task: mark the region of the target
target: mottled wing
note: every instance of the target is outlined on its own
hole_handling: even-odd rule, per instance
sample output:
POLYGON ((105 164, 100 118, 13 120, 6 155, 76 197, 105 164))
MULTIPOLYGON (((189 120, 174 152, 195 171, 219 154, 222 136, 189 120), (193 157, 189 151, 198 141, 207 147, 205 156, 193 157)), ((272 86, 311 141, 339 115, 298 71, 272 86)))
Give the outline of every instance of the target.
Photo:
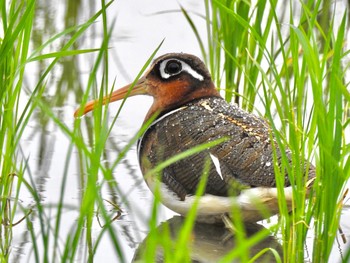
MULTIPOLYGON (((251 187, 262 186, 270 187, 275 186, 275 179, 269 130, 265 122, 259 118, 244 111, 233 105, 227 104, 222 98, 206 98, 191 103, 180 109, 160 118, 143 136, 140 161, 145 173, 151 168, 177 154, 198 145, 224 137, 229 139, 215 147, 188 157, 173 164, 164 169, 162 175, 162 181, 182 199, 187 195, 195 193, 202 174, 206 159, 211 162, 207 184, 206 193, 222 196, 238 195, 242 189, 251 187)), ((290 184, 286 176, 286 185, 290 184)))

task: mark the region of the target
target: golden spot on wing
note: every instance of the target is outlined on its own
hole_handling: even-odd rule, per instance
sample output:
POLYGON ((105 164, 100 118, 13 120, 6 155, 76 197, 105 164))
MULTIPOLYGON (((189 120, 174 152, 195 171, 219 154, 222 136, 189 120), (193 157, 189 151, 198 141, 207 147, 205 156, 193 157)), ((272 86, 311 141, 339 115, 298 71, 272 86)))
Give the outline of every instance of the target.
POLYGON ((202 106, 209 111, 211 111, 212 113, 213 110, 210 106, 207 101, 203 101, 201 104, 201 106, 202 106))
MULTIPOLYGON (((235 119, 222 113, 218 113, 217 115, 226 120, 232 123, 241 128, 250 136, 255 136, 257 140, 260 140, 261 137, 264 137, 264 135, 260 133, 254 132, 254 127, 249 126, 246 124, 237 119, 235 119)), ((214 112, 214 109, 209 105, 207 101, 203 101, 201 104, 205 109, 211 112, 214 112)))

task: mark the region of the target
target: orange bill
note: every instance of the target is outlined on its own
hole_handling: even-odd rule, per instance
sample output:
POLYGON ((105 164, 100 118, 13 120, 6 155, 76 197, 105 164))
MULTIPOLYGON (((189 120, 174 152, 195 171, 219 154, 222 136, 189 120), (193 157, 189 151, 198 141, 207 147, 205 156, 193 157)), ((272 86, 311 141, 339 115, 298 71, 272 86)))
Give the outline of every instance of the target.
MULTIPOLYGON (((125 98, 127 95, 130 96, 145 94, 147 94, 147 92, 145 83, 145 79, 146 78, 142 77, 136 83, 131 90, 132 84, 129 84, 113 92, 109 95, 104 97, 102 101, 102 105, 105 105, 111 102, 117 101, 125 98)), ((100 104, 100 100, 93 100, 86 103, 83 109, 80 108, 75 111, 74 116, 75 118, 84 115, 89 112, 93 110, 100 104)))

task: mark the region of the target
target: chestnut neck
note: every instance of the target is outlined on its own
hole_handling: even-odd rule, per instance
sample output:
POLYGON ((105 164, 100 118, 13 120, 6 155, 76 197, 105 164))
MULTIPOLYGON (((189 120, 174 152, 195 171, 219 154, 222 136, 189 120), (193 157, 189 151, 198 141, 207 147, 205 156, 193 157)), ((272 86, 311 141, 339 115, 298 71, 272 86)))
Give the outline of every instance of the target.
POLYGON ((161 98, 154 97, 154 101, 145 118, 144 123, 151 118, 154 114, 161 115, 172 110, 174 110, 183 106, 195 100, 202 99, 200 98, 217 97, 221 97, 221 96, 217 90, 215 88, 213 84, 213 87, 207 88, 197 89, 190 93, 183 96, 178 97, 172 96, 168 96, 167 95, 166 100, 161 98))

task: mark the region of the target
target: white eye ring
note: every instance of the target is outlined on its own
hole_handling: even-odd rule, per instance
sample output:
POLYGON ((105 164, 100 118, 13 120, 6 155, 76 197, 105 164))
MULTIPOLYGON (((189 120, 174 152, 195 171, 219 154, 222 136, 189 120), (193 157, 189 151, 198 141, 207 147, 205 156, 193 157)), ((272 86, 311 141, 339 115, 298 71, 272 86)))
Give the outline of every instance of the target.
POLYGON ((204 79, 204 77, 192 68, 186 63, 180 60, 172 58, 171 58, 161 62, 159 69, 160 70, 160 74, 163 79, 167 79, 171 77, 172 76, 180 74, 183 71, 185 71, 193 77, 199 80, 199 81, 203 81, 204 79), (170 61, 176 61, 180 63, 182 68, 179 72, 172 74, 165 72, 165 68, 167 64, 170 61))

